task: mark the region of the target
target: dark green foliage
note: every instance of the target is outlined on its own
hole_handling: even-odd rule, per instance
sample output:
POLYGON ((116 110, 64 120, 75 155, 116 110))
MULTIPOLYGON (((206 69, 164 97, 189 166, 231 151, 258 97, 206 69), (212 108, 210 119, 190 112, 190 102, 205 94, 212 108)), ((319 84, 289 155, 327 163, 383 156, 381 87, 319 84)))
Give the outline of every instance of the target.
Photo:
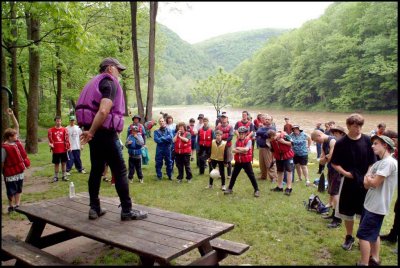
MULTIPOLYGON (((398 4, 394 2, 354 2, 350 3, 335 3, 328 8, 323 16, 316 20, 309 21, 300 28, 284 34, 271 40, 250 59, 243 63, 233 71, 244 79, 244 84, 253 100, 257 100, 255 104, 279 104, 283 106, 304 109, 315 107, 322 107, 327 110, 349 111, 356 110, 386 110, 395 109, 398 104, 397 62, 398 16, 398 4)), ((251 101, 247 105, 255 102, 251 101)))

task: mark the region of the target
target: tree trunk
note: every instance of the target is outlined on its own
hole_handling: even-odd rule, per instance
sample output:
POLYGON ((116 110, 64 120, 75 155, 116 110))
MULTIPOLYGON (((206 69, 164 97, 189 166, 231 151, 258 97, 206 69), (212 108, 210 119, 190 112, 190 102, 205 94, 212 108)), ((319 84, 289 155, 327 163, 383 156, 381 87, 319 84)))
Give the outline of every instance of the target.
POLYGON ((16 41, 18 38, 17 28, 16 23, 16 19, 15 2, 11 1, 13 2, 10 2, 11 12, 11 31, 12 39, 10 53, 11 51, 11 90, 13 94, 13 111, 16 118, 19 123, 19 107, 18 88, 17 65, 17 54, 16 41))
MULTIPOLYGON (((26 129, 27 127, 26 144, 26 149, 27 153, 38 153, 38 116, 39 112, 38 108, 39 96, 39 79, 40 61, 40 57, 37 42, 29 48, 29 90, 26 129)), ((40 37, 40 20, 32 15, 29 19, 30 24, 28 30, 29 34, 33 41, 38 41, 40 37)))
POLYGON ((57 88, 56 93, 56 114, 57 116, 61 116, 61 105, 62 87, 62 74, 60 60, 60 48, 58 45, 56 48, 56 57, 57 61, 56 70, 57 88))
POLYGON ((26 86, 24 75, 23 70, 21 64, 18 64, 18 67, 20 72, 21 78, 23 89, 26 99, 27 101, 28 99, 28 92, 26 86))
POLYGON ((149 45, 149 58, 148 81, 148 92, 147 97, 146 112, 145 121, 151 120, 152 118, 153 95, 154 89, 154 83, 155 61, 155 41, 156 23, 156 19, 158 6, 158 2, 150 2, 150 22, 149 45))
POLYGON ((127 116, 128 114, 128 110, 127 93, 127 89, 126 78, 124 74, 122 74, 122 84, 123 94, 125 101, 125 111, 124 116, 127 116))
MULTIPOLYGON (((5 112, 8 107, 9 107, 8 102, 8 96, 6 91, 2 89, 1 92, 1 104, 2 110, 1 108, 2 120, 2 128, 1 135, 3 138, 4 130, 10 126, 9 117, 7 113, 5 112)), ((7 68, 7 64, 5 54, 5 50, 2 46, 1 61, 1 83, 2 87, 7 87, 7 71, 6 73, 7 68)))
POLYGON ((131 1, 130 3, 131 11, 131 15, 132 35, 131 33, 132 39, 132 46, 133 56, 134 70, 135 88, 137 105, 138 109, 138 112, 142 119, 144 119, 144 109, 141 92, 140 83, 139 62, 138 50, 137 39, 137 2, 135 1, 131 1))

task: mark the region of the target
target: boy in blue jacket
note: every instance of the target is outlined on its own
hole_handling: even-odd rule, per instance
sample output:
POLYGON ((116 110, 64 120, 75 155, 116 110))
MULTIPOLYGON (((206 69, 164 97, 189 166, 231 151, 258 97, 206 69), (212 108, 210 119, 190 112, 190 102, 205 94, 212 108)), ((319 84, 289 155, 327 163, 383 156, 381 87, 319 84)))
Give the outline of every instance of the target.
POLYGON ((129 160, 129 171, 128 178, 132 184, 135 171, 136 170, 138 178, 140 183, 143 183, 143 177, 141 165, 142 165, 142 150, 141 150, 144 144, 144 141, 142 135, 138 134, 139 130, 138 126, 132 126, 131 131, 133 132, 127 138, 125 146, 128 148, 129 160))

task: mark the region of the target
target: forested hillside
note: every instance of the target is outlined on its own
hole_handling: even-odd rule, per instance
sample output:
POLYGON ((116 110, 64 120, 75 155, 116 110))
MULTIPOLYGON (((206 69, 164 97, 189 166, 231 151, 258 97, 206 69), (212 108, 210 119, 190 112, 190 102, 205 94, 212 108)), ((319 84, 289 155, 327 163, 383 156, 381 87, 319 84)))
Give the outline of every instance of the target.
POLYGON ((284 107, 293 107, 297 109, 317 109, 343 111, 366 110, 379 110, 398 109, 398 2, 349 2, 347 3, 335 3, 329 6, 324 15, 318 19, 307 22, 300 28, 287 33, 267 43, 249 60, 242 63, 234 72, 244 80, 244 86, 250 96, 250 101, 243 105, 280 105, 284 107))
POLYGON ((245 31, 227 34, 215 37, 199 43, 194 44, 194 47, 203 52, 216 62, 216 64, 223 67, 227 71, 231 71, 244 60, 249 58, 269 40, 273 37, 280 35, 289 30, 281 29, 257 29, 259 30, 245 31))

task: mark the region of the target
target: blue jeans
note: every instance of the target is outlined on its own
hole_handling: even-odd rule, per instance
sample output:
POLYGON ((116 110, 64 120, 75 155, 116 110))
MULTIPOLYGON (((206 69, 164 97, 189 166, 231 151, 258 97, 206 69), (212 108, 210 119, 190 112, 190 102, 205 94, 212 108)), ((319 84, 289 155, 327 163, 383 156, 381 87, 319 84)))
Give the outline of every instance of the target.
POLYGON ((95 134, 93 138, 89 143, 90 151, 91 169, 88 184, 90 199, 90 207, 96 210, 100 208, 99 192, 100 188, 101 179, 105 164, 107 163, 110 168, 111 172, 115 179, 115 187, 121 202, 122 211, 127 212, 131 210, 132 206, 132 202, 129 193, 129 188, 127 176, 127 170, 125 162, 123 158, 121 145, 117 134, 115 131, 100 129, 95 134))
POLYGON ((67 161, 66 166, 66 171, 69 172, 72 168, 73 164, 75 164, 75 167, 80 173, 83 169, 82 164, 80 156, 81 151, 79 150, 71 150, 73 151, 68 151, 69 160, 67 161))

